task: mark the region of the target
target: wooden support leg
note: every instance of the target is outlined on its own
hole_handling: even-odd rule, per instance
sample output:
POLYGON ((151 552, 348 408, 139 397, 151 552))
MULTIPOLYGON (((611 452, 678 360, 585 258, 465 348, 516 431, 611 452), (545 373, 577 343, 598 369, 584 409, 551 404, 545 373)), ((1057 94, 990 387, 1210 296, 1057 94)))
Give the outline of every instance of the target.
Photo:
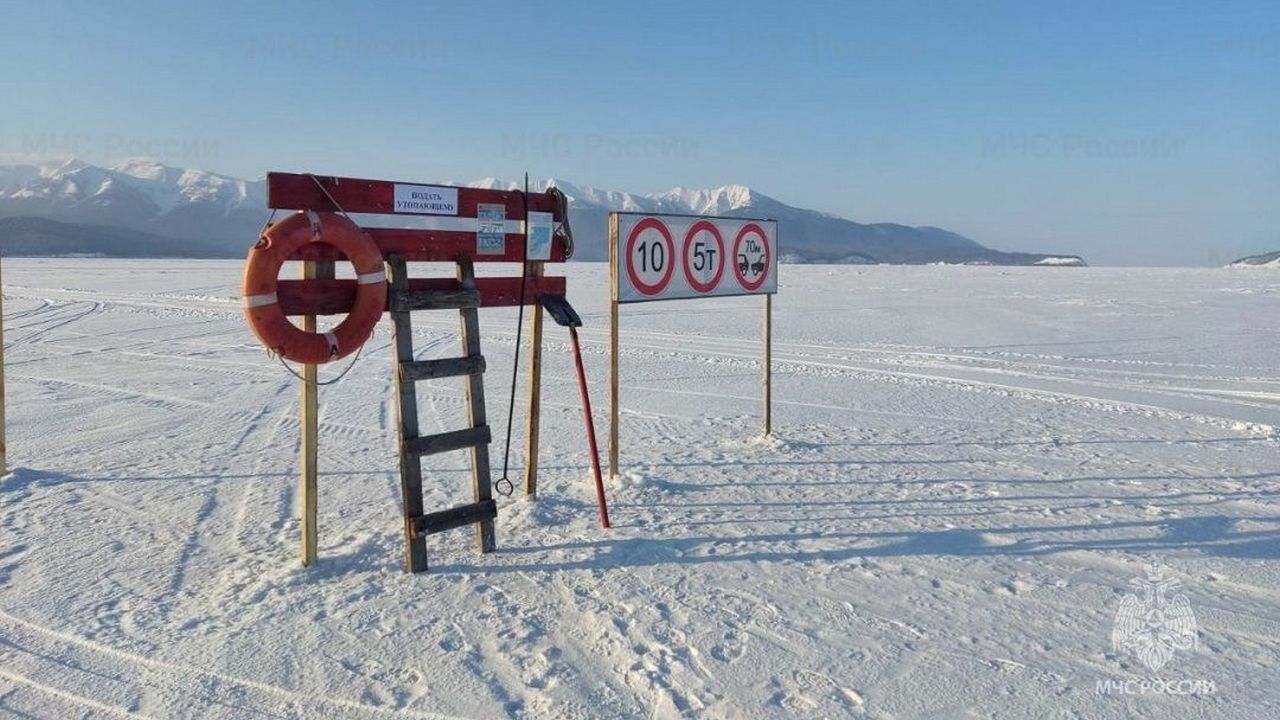
POLYGON ((8 474, 7 455, 7 424, 5 412, 6 399, 5 394, 4 362, 3 319, 3 293, 0 291, 0 475, 8 474))
MULTIPOLYGON (((311 566, 317 559, 318 532, 317 527, 318 501, 318 400, 317 365, 304 365, 302 370, 303 380, 301 391, 301 472, 299 485, 301 504, 301 559, 303 566, 311 566)), ((302 279, 329 279, 334 277, 334 262, 304 261, 302 265, 302 279)), ((316 316, 304 316, 302 329, 307 332, 316 332, 316 316)))
POLYGON ((610 212, 609 221, 610 295, 609 342, 610 373, 609 420, 609 438, 608 461, 610 479, 618 478, 619 432, 619 338, 618 275, 619 262, 618 253, 618 215, 610 212))
MULTIPOLYGON (((541 305, 535 302, 531 309, 529 330, 528 367, 528 395, 525 443, 525 497, 530 500, 536 500, 537 488, 540 418, 540 390, 542 371, 542 342, 544 313, 541 305)), ((544 263, 539 262, 530 264, 528 271, 529 277, 541 277, 544 271, 544 263)))
MULTIPOLYGON (((414 361, 410 315, 406 312, 391 312, 394 350, 393 373, 396 391, 399 435, 402 505, 406 546, 405 569, 410 574, 427 570, 426 537, 416 531, 415 522, 424 514, 420 458, 418 454, 405 451, 406 442, 419 436, 416 394, 413 381, 404 377, 400 365, 414 361)), ((388 273, 392 293, 408 289, 407 266, 403 259, 392 255, 388 260, 388 273)))
POLYGON ((610 312, 610 420, 609 431, 609 472, 611 478, 618 478, 619 436, 619 345, 618 334, 619 330, 618 305, 617 300, 612 300, 610 312))
MULTIPOLYGON (((471 449, 472 465, 473 495, 477 503, 492 500, 491 473, 488 442, 475 444, 471 449)), ((466 383, 466 396, 470 427, 487 426, 487 418, 482 374, 468 376, 466 383)), ((477 308, 471 307, 460 310, 460 329, 464 356, 479 356, 481 352, 477 308)), ((476 523, 477 544, 481 553, 492 552, 496 547, 494 519, 490 518, 476 523)), ((462 289, 475 291, 474 269, 470 259, 463 258, 458 261, 456 276, 462 289)))

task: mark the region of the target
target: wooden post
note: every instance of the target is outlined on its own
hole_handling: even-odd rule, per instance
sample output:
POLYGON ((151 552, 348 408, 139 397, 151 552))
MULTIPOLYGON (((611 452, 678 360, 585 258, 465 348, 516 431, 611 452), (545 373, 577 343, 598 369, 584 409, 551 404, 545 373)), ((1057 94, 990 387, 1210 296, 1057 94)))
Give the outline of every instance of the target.
MULTIPOLYGON (((491 472, 488 441, 471 446, 473 496, 476 504, 492 500, 491 472)), ((487 418, 482 374, 469 375, 464 386, 470 428, 487 426, 487 418)), ((466 307, 459 310, 461 342, 464 357, 481 356, 481 347, 478 320, 478 311, 476 307, 466 307)), ((496 546, 494 521, 491 517, 475 523, 477 547, 481 553, 492 552, 496 546)), ((475 292, 476 284, 473 264, 470 258, 460 257, 457 262, 456 275, 460 288, 466 291, 475 292)))
POLYGON ((8 473, 7 459, 6 432, 7 423, 5 411, 6 400, 5 393, 4 362, 3 317, 3 303, 2 278, 0 278, 0 476, 8 473))
POLYGON ((619 345, 618 269, 617 245, 618 225, 618 218, 616 214, 611 213, 609 221, 610 293, 610 378, 609 471, 611 480, 618 477, 619 438, 619 345))
POLYGON ((764 294, 764 313, 763 326, 764 344, 763 367, 763 398, 764 436, 770 436, 772 431, 771 412, 772 399, 771 386, 772 324, 771 320, 772 310, 772 294, 764 294))
POLYGON ((615 298, 611 301, 610 314, 610 410, 609 465, 610 479, 618 478, 619 454, 619 344, 618 336, 619 330, 619 310, 618 303, 615 298))
MULTIPOLYGON (((391 311, 394 350, 393 369, 397 411, 397 420, 405 546, 404 567, 406 572, 415 573, 427 570, 425 535, 416 531, 416 523, 424 514, 420 455, 407 451, 406 444, 419 437, 418 413, 414 383, 402 370, 403 365, 414 361, 411 320, 409 311, 391 311)), ((390 293, 397 294, 408 290, 407 262, 397 255, 386 256, 390 293)))
MULTIPOLYGON (((528 405, 526 423, 525 448, 525 493, 528 500, 536 500, 537 486, 540 419, 540 388, 542 372, 542 343, 544 314, 541 305, 535 301, 531 311, 529 332, 528 367, 528 405)), ((544 262, 529 263, 528 276, 536 279, 544 274, 544 262)))
MULTIPOLYGON (((304 365, 302 372, 303 380, 301 394, 301 472, 299 485, 301 502, 301 560, 304 567, 316 563, 318 538, 317 525, 318 501, 318 369, 316 365, 304 365)), ((302 279, 330 279, 334 277, 334 262, 304 261, 302 265, 302 279)), ((306 332, 316 332, 316 316, 303 316, 302 329, 306 332)))

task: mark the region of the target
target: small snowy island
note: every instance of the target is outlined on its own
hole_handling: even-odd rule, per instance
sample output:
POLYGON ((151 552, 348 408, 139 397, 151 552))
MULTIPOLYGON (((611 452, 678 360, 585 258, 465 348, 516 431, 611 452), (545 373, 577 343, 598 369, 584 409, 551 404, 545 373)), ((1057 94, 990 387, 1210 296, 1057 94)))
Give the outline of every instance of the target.
POLYGON ((1280 251, 1273 252, 1244 257, 1232 262, 1228 267, 1265 267, 1280 268, 1280 251))

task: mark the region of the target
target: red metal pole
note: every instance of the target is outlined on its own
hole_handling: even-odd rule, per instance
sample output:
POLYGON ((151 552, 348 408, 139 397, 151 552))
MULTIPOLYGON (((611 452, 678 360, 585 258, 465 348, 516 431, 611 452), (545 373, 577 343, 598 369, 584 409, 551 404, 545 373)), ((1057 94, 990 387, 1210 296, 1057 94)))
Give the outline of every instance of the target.
POLYGON ((591 461, 598 503, 599 515, 602 527, 606 529, 611 528, 607 507, 601 469, 599 461, 593 418, 577 332, 575 327, 569 327, 583 406, 591 461))

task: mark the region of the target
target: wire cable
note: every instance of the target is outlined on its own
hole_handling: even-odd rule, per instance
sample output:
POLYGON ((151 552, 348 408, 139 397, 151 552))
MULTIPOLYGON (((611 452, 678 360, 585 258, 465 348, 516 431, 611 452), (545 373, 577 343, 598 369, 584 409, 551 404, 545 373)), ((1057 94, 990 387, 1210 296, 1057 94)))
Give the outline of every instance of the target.
POLYGON ((529 225, 528 199, 529 185, 528 174, 526 171, 524 181, 524 191, 522 195, 524 222, 524 240, 522 244, 521 261, 522 265, 516 339, 512 370, 502 475, 494 484, 496 491, 508 498, 514 491, 514 485, 509 476, 509 459, 513 426, 515 396, 518 377, 520 352, 522 341, 523 318, 528 270, 528 239, 529 225))

